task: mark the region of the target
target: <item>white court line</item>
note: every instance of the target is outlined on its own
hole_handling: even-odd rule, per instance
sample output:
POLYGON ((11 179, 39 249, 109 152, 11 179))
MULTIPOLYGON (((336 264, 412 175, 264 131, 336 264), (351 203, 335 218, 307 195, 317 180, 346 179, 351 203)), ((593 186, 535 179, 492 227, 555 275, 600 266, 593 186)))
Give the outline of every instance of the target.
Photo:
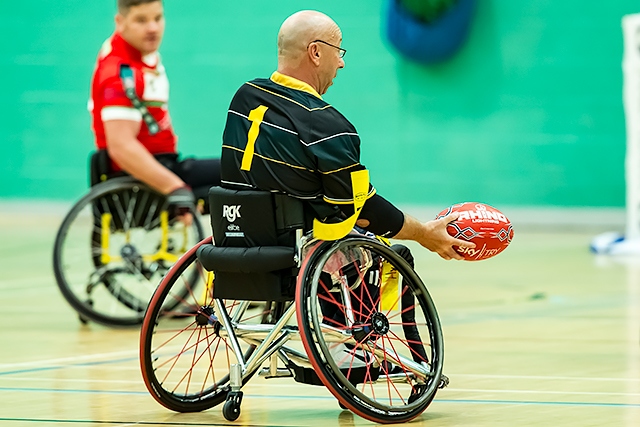
MULTIPOLYGON (((640 393, 618 392, 599 392, 577 391, 538 390, 522 389, 515 390, 513 389, 486 389, 464 388, 455 388, 447 387, 445 391, 466 392, 493 393, 529 393, 552 394, 568 394, 591 395, 604 395, 627 396, 640 396, 640 393)), ((7 381, 16 382, 25 381, 44 382, 48 381, 78 383, 103 383, 126 384, 140 384, 140 381, 128 380, 92 379, 74 379, 50 378, 40 376, 36 377, 22 377, 16 378, 4 377, 0 377, 0 382, 7 381)), ((268 387, 282 388, 291 386, 290 384, 270 383, 268 387)), ((252 386, 262 386, 265 384, 249 383, 244 387, 252 386)))
POLYGON ((128 380, 119 380, 97 379, 68 379, 40 377, 34 378, 30 378, 20 377, 16 378, 6 377, 0 377, 0 383, 5 382, 39 382, 43 383, 47 382, 62 383, 80 383, 95 384, 99 383, 112 384, 134 384, 139 385, 144 384, 140 381, 128 380))
POLYGON ((611 396, 640 396, 640 393, 612 392, 595 392, 573 391, 560 391, 538 390, 523 390, 491 389, 471 389, 453 388, 447 387, 446 391, 467 392, 490 393, 510 393, 533 394, 547 394, 570 395, 588 395, 611 396))
POLYGON ((28 368, 39 368, 50 367, 66 363, 72 364, 77 363, 91 361, 107 361, 112 358, 133 357, 138 357, 138 350, 130 351, 125 351, 106 353, 102 353, 78 356, 53 359, 48 359, 36 361, 4 364, 0 364, 0 369, 5 370, 5 369, 28 368), (106 360, 100 360, 102 359, 108 359, 106 360))
MULTIPOLYGON (((600 396, 616 396, 639 397, 640 393, 608 392, 562 391, 510 389, 479 389, 453 388, 447 387, 447 391, 457 392, 478 393, 496 393, 519 394, 563 395, 577 395, 600 396)), ((92 380, 82 379, 66 379, 40 377, 36 378, 27 378, 11 379, 10 382, 31 382, 29 381, 44 383, 48 382, 63 383, 109 384, 130 384, 141 385, 141 381, 125 380, 91 379, 92 380)), ((259 394, 259 388, 266 387, 270 389, 291 389, 291 384, 274 383, 272 384, 252 384, 250 383, 245 386, 245 390, 255 394, 259 394)), ((0 378, 0 383, 4 380, 10 380, 0 378)))
POLYGON ((445 373, 450 378, 462 377, 481 378, 512 379, 522 379, 545 380, 566 380, 589 381, 609 381, 632 382, 640 382, 640 378, 628 378, 614 377, 610 378, 604 377, 579 377, 557 376, 537 376, 515 375, 504 375, 482 374, 463 374, 445 373))

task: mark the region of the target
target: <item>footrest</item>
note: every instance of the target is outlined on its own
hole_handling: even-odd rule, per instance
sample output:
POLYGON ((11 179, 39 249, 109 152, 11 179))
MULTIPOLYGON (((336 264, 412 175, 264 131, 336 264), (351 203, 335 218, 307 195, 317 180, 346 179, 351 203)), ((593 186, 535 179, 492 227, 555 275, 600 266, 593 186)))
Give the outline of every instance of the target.
MULTIPOLYGON (((346 368, 339 369, 343 375, 348 376, 349 381, 354 385, 369 382, 374 382, 378 379, 380 371, 379 367, 365 366, 364 367, 346 368)), ((294 380, 297 382, 312 385, 324 385, 314 369, 291 364, 289 368, 294 374, 294 380)))

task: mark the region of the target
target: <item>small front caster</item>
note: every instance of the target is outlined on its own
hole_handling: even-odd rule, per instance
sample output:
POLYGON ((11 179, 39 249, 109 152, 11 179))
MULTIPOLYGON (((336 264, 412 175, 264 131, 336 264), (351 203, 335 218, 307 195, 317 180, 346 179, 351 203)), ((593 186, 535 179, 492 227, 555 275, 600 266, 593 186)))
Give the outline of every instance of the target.
POLYGON ((223 416, 229 421, 235 421, 239 417, 240 413, 240 407, 242 399, 243 392, 239 391, 236 392, 232 391, 228 393, 227 399, 223 407, 223 416))
POLYGON ((438 388, 441 389, 442 389, 448 386, 449 384, 449 379, 447 376, 443 375, 441 375, 440 383, 439 384, 438 388))

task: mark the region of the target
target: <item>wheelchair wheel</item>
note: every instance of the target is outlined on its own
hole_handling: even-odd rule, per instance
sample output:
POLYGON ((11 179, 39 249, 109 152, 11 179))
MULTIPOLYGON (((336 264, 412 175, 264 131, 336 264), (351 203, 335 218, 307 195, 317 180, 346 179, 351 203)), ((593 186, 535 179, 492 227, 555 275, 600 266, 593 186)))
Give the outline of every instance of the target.
POLYGON ((149 301, 161 278, 186 250, 203 238, 204 233, 196 215, 191 226, 186 226, 179 220, 170 216, 166 209, 166 200, 162 195, 130 177, 118 177, 94 186, 89 193, 77 202, 63 220, 55 240, 53 258, 54 271, 57 283, 64 297, 77 312, 83 321, 92 321, 110 326, 132 326, 140 324, 149 301))
MULTIPOLYGON (((271 311, 261 305, 257 308, 248 301, 214 299, 212 295, 213 274, 205 270, 197 259, 196 252, 201 245, 212 243, 209 236, 187 252, 171 269, 162 281, 152 298, 142 324, 140 347, 140 358, 142 374, 147 388, 156 401, 169 409, 180 412, 195 412, 205 410, 224 402, 231 390, 230 377, 231 364, 243 364, 255 349, 255 343, 240 339, 236 340, 234 334, 228 333, 223 316, 240 331, 243 325, 266 323, 271 311)), ((253 371, 243 375, 242 384, 246 383, 257 370, 258 366, 253 371)))
POLYGON ((318 243, 308 251, 298 277, 296 301, 297 318, 302 341, 308 356, 320 379, 342 405, 368 420, 380 423, 405 422, 421 414, 433 400, 441 381, 443 358, 443 338, 435 306, 424 284, 407 262, 389 247, 373 239, 349 236, 343 240, 318 243))

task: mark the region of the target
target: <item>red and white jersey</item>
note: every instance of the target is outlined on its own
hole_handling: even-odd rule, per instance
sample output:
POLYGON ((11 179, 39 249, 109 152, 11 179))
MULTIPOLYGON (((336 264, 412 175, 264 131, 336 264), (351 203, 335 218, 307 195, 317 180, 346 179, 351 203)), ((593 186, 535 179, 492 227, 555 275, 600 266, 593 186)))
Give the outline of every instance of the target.
POLYGON ((127 43, 119 34, 115 32, 103 45, 99 53, 92 81, 91 96, 89 108, 93 118, 93 126, 97 149, 106 149, 106 142, 103 123, 110 120, 129 120, 142 122, 137 138, 152 154, 175 153, 177 139, 174 133, 168 109, 169 91, 169 83, 158 52, 143 57, 140 52, 127 43), (143 122, 141 112, 134 107, 125 93, 120 76, 120 67, 123 64, 129 65, 133 71, 137 95, 158 123, 160 131, 154 135, 150 135, 147 125, 143 122))

